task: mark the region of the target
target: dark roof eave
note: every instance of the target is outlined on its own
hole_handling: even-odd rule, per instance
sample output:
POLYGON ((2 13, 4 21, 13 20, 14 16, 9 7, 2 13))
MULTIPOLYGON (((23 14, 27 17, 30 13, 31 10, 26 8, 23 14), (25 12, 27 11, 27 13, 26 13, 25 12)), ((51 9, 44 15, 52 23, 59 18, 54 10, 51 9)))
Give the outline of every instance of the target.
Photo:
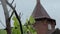
POLYGON ((43 17, 45 18, 36 18, 34 19, 39 21, 40 20, 47 19, 49 21, 54 21, 54 22, 56 26, 56 20, 54 19, 43 17))

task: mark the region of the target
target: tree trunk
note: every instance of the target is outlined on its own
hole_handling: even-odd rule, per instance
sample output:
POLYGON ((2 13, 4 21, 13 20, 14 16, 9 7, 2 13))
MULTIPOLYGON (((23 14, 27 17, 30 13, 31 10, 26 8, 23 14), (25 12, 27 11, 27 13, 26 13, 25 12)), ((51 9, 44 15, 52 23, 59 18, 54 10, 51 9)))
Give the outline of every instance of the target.
POLYGON ((2 6, 4 11, 6 23, 6 28, 7 34, 11 34, 11 28, 10 24, 9 13, 7 9, 7 6, 5 1, 7 0, 1 0, 2 6))

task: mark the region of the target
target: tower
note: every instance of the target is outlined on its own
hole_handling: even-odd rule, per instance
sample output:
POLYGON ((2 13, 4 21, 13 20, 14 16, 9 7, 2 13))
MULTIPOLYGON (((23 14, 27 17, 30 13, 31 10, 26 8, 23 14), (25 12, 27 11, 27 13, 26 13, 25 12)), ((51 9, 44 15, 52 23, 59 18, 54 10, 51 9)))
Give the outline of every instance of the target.
POLYGON ((54 19, 51 18, 43 7, 40 2, 40 0, 37 0, 37 3, 35 8, 32 14, 32 15, 35 19, 36 23, 35 21, 35 25, 34 23, 33 25, 37 32, 37 34, 50 34, 54 31, 56 23, 54 19))

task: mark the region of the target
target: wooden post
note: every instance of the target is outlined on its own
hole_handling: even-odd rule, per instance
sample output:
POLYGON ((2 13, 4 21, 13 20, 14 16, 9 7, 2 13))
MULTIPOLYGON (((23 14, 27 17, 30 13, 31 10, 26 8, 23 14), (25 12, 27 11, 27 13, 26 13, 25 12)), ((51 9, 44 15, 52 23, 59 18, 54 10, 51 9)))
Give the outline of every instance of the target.
POLYGON ((6 0, 0 0, 1 1, 4 12, 5 16, 6 24, 6 28, 7 34, 11 34, 11 28, 10 23, 9 14, 6 3, 6 0))

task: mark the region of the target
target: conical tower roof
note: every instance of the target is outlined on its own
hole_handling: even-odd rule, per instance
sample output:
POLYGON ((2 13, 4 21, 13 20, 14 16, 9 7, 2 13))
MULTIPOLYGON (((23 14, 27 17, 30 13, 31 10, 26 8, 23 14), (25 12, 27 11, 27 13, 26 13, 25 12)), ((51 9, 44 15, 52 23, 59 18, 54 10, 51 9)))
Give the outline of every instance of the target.
POLYGON ((31 16, 34 16, 32 17, 36 19, 35 20, 47 19, 50 21, 54 21, 54 22, 56 26, 56 22, 53 18, 52 20, 51 18, 43 7, 40 2, 40 0, 37 0, 37 3, 35 8, 31 16))
POLYGON ((32 14, 32 15, 35 19, 38 18, 50 18, 50 17, 46 11, 43 7, 40 2, 40 0, 37 0, 37 3, 35 8, 32 14))

